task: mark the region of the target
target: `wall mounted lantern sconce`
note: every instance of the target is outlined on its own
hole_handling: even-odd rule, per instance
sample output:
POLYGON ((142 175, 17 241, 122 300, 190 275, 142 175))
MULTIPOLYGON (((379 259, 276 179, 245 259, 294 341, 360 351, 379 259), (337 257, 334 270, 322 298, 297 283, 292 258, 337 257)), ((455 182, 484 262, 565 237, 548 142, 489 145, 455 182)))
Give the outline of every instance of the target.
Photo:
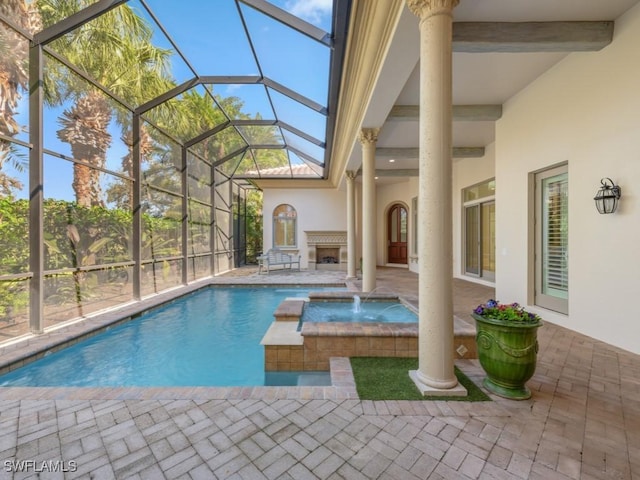
POLYGON ((598 212, 601 214, 608 214, 613 213, 616 211, 621 194, 621 188, 617 185, 609 178, 605 178, 601 179, 601 185, 602 185, 594 198, 598 212))

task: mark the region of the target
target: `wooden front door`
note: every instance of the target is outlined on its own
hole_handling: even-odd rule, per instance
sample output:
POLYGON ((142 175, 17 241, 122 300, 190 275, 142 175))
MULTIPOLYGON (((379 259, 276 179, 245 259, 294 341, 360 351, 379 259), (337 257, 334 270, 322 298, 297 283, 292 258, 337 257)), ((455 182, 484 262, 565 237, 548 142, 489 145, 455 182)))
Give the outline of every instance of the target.
POLYGON ((388 233, 387 241, 388 245, 388 263, 403 264, 407 264, 407 218, 408 220, 407 211, 401 204, 394 204, 391 208, 388 213, 387 219, 388 233))

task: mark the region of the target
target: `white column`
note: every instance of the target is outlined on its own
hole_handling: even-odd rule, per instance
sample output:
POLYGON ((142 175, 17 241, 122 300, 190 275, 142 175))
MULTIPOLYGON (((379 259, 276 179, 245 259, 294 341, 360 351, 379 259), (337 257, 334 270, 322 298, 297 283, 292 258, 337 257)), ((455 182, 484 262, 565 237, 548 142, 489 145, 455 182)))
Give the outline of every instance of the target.
POLYGON ((356 236, 355 191, 355 182, 356 172, 352 171, 346 171, 347 217, 347 279, 351 279, 356 277, 356 236))
POLYGON ((418 225, 419 289, 419 369, 409 373, 424 395, 466 395, 466 390, 458 384, 454 371, 453 306, 452 291, 452 65, 452 10, 460 0, 407 0, 408 6, 420 19, 420 94, 419 159, 418 225))
POLYGON ((363 213, 362 224, 363 261, 362 262, 362 292, 372 292, 376 287, 376 199, 375 176, 375 150, 379 129, 366 128, 361 130, 359 136, 359 140, 362 145, 362 209, 363 213))

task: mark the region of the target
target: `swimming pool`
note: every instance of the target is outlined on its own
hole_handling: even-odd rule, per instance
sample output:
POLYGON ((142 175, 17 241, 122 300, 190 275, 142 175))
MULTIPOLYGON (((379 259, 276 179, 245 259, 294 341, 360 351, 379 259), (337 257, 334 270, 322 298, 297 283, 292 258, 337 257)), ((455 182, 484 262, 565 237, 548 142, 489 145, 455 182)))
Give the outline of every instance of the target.
POLYGON ((118 386, 253 386, 265 384, 264 351, 259 342, 273 320, 273 313, 282 300, 288 297, 306 297, 312 288, 210 287, 188 295, 130 321, 115 326, 102 333, 40 359, 0 377, 0 386, 90 386, 95 387, 118 386))

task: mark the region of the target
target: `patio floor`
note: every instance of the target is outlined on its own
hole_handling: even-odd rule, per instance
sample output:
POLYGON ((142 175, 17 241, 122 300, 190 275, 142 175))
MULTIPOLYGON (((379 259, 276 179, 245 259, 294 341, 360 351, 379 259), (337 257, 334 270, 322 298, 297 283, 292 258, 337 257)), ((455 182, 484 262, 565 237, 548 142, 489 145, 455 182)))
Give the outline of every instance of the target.
MULTIPOLYGON (((640 479, 640 356, 548 323, 539 332, 540 349, 536 374, 528 384, 534 393, 530 400, 516 402, 494 397, 492 402, 392 401, 361 401, 354 397, 346 360, 335 360, 336 378, 345 383, 339 387, 279 387, 164 389, 0 388, 0 478, 170 478, 199 479, 220 478, 247 479, 437 479, 492 478, 587 479, 640 479)), ((344 272, 273 272, 269 275, 257 275, 257 269, 243 269, 215 278, 212 283, 328 284, 344 281, 344 272)), ((411 303, 417 303, 417 276, 404 269, 379 268, 377 289, 401 294, 411 303)), ((454 283, 454 313, 464 320, 474 306, 492 296, 492 288, 456 279, 454 283)), ((455 364, 479 385, 483 374, 476 360, 459 360, 455 364)), ((12 349, 3 349, 0 356, 11 355, 12 349)), ((349 285, 356 290, 357 280, 349 285)))

